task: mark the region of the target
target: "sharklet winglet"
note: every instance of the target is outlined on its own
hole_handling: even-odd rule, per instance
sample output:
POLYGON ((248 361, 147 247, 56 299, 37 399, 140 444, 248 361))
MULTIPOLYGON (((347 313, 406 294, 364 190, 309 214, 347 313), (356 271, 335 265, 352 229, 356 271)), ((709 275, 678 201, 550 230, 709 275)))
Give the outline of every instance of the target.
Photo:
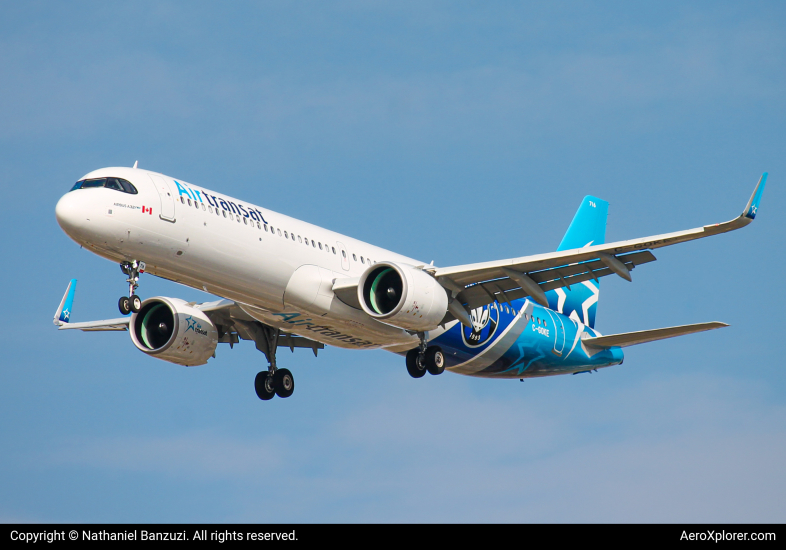
POLYGON ((69 283, 57 310, 54 316, 53 323, 58 326, 69 323, 71 315, 77 279, 72 279, 69 283))

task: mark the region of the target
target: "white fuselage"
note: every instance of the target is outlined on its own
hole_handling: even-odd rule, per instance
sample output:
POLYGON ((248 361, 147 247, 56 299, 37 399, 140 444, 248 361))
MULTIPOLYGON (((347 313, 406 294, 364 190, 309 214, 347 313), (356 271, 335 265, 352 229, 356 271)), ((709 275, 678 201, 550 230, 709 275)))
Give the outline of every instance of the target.
POLYGON ((417 266, 423 263, 299 220, 146 170, 120 167, 99 169, 86 175, 83 179, 110 177, 124 178, 135 186, 139 194, 131 194, 107 188, 80 189, 65 194, 57 204, 56 215, 61 228, 79 244, 112 261, 137 260, 145 262, 147 272, 236 302, 250 315, 264 323, 330 345, 356 349, 387 348, 395 352, 409 349, 418 343, 417 337, 403 330, 376 321, 364 312, 344 304, 332 292, 333 280, 359 277, 372 263, 384 260, 417 266))

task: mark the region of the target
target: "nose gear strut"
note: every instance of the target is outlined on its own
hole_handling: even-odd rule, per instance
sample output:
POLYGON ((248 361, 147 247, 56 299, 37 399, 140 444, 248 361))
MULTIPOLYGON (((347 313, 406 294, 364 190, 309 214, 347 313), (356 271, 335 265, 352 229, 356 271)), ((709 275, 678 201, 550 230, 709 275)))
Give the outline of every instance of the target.
POLYGON ((140 274, 144 273, 145 269, 145 263, 133 259, 131 262, 125 261, 120 263, 121 270, 127 277, 127 282, 129 285, 128 297, 124 296, 119 299, 118 306, 121 313, 125 315, 131 312, 138 312, 141 308, 141 299, 135 292, 139 286, 138 282, 140 274))

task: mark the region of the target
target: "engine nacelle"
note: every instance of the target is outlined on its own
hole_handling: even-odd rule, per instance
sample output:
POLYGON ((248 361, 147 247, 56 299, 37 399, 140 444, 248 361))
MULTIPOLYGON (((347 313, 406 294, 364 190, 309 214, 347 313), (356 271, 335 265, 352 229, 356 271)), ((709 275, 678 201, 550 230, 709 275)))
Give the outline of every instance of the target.
POLYGON ((173 298, 155 297, 144 300, 139 312, 133 314, 128 328, 134 345, 143 352, 163 360, 186 366, 195 366, 205 364, 214 353, 218 342, 218 331, 205 313, 188 305, 184 300, 173 298))
POLYGON ((413 331, 426 331, 435 329, 445 316, 448 308, 448 295, 444 288, 429 274, 413 266, 388 262, 380 262, 368 268, 360 278, 358 286, 358 297, 362 308, 369 315, 387 324, 413 331))

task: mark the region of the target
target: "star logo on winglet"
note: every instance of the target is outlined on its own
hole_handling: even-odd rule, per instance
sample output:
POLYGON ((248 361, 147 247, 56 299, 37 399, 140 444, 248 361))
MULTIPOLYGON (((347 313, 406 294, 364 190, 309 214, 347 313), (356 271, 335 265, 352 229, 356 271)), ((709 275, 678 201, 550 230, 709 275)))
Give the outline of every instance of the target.
POLYGON ((67 309, 66 309, 62 312, 64 320, 68 321, 70 318, 70 311, 67 309))

